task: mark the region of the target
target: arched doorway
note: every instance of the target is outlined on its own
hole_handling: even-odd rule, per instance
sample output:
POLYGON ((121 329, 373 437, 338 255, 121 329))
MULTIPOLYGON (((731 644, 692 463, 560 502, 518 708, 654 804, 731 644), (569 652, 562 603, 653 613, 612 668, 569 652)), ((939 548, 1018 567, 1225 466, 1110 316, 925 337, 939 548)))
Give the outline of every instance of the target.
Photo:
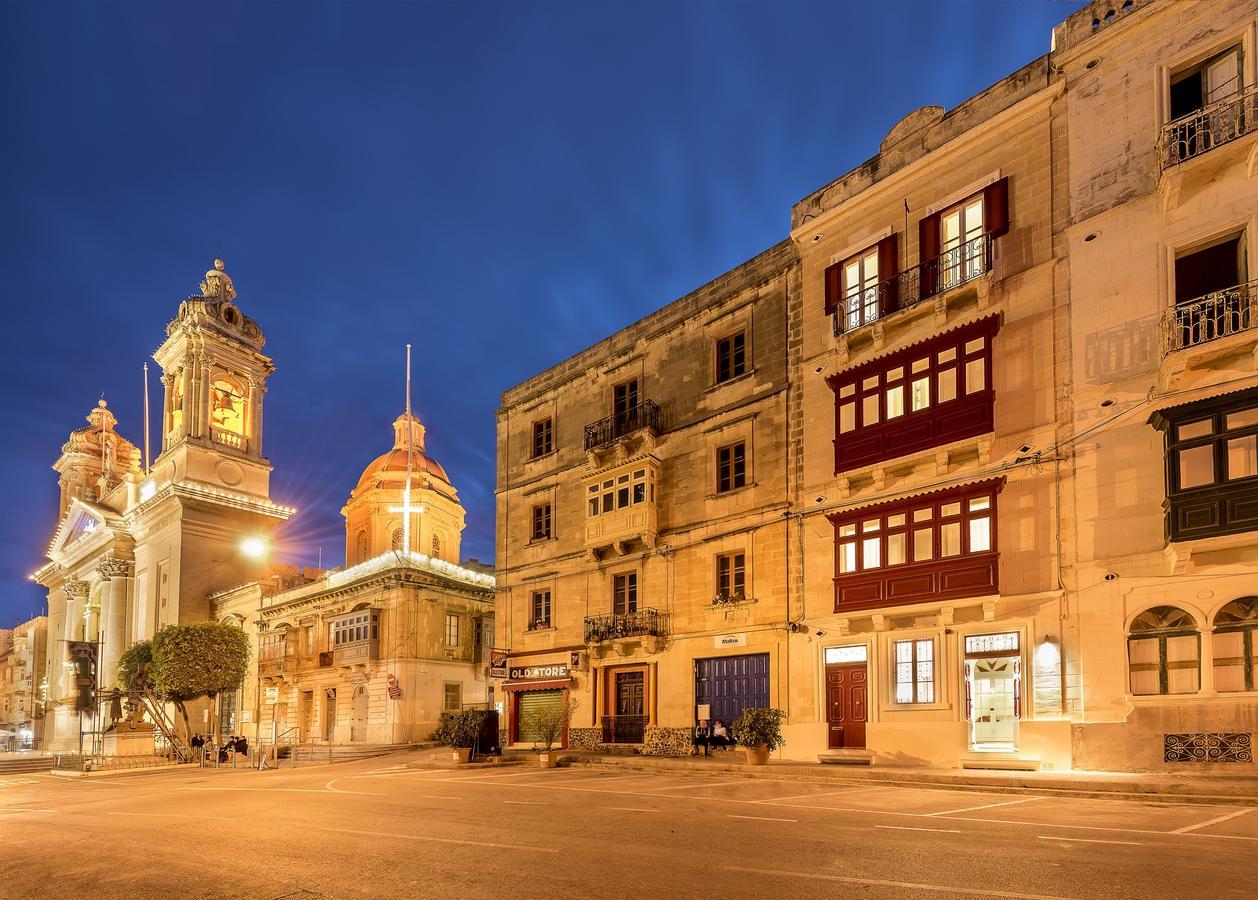
POLYGON ((367 729, 368 701, 366 685, 358 685, 354 692, 352 700, 351 742, 362 742, 366 740, 367 729))

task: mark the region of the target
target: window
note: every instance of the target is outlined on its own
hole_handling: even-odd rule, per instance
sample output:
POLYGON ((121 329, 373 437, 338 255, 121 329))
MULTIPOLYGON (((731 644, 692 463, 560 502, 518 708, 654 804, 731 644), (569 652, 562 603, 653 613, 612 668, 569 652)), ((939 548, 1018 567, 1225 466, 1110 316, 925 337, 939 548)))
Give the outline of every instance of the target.
POLYGON ((835 375, 828 380, 836 398, 836 473, 992 430, 994 397, 991 387, 992 341, 999 324, 994 316, 835 375))
POLYGON ((587 486, 587 515, 592 517, 648 502, 654 502, 654 475, 645 468, 613 476, 587 486))
POLYGON ((935 702, 935 656, 933 639, 894 641, 894 658, 895 702, 899 704, 927 704, 935 702))
POLYGON ((1172 167, 1244 135, 1253 129, 1253 90, 1244 87, 1239 45, 1233 46, 1176 73, 1170 78, 1169 95, 1169 122, 1164 127, 1160 138, 1163 168, 1172 167))
POLYGON ((316 634, 314 625, 308 625, 304 627, 304 637, 303 641, 304 647, 304 654, 308 656, 313 656, 316 651, 316 634))
POLYGON ((627 615, 637 611, 637 573, 632 572, 613 575, 613 612, 617 615, 627 615))
POLYGON ((835 315, 835 333, 847 332, 868 324, 897 309, 898 236, 894 232, 878 243, 827 268, 825 274, 826 313, 835 315))
POLYGON ((545 503, 532 506, 531 540, 536 541, 548 540, 552 537, 551 504, 545 503))
POLYGON ((443 711, 451 713, 456 713, 461 711, 462 707, 462 695, 463 687, 461 683, 453 682, 444 682, 443 687, 443 711))
POLYGON ((829 516, 835 530, 835 572, 836 610, 920 602, 929 599, 974 596, 996 592, 998 570, 996 498, 1003 485, 1002 478, 829 516))
POLYGON ((1224 606, 1214 617, 1213 646, 1214 687, 1219 692, 1258 691, 1258 595, 1238 598, 1224 606))
POLYGON ((457 614, 447 613, 445 617, 444 644, 448 647, 457 647, 460 643, 460 618, 457 614))
POLYGON ((397 527, 392 530, 390 538, 391 549, 394 551, 399 551, 403 550, 404 534, 402 527, 397 527))
POLYGON ((553 450, 553 426, 551 417, 533 422, 532 430, 531 458, 535 459, 550 454, 553 450))
POLYGON ((1175 262, 1175 301, 1168 335, 1171 351, 1199 345, 1249 329, 1253 326, 1250 292, 1245 284, 1247 277, 1242 233, 1216 242, 1208 246, 1177 255, 1175 262))
POLYGON ((1001 178, 960 202, 919 221, 919 298, 925 298, 941 291, 948 290, 991 270, 993 239, 1006 233, 1009 228, 1008 178, 1001 178))
POLYGON ((216 434, 216 439, 223 439, 232 446, 241 447, 242 443, 238 441, 233 442, 228 435, 242 437, 246 434, 246 402, 244 388, 239 381, 229 376, 220 374, 215 376, 210 386, 211 402, 211 421, 216 434))
POLYGON ((549 590, 531 592, 530 615, 528 630, 533 630, 551 627, 551 594, 549 590))
POLYGON ((355 557, 354 562, 360 562, 365 560, 368 555, 368 538, 366 529, 360 529, 355 536, 355 557))
POLYGON ((741 376, 746 373, 746 332, 739 332, 716 341, 716 382, 721 383, 741 376))
POLYGON ((347 645, 377 641, 379 637, 379 610, 361 610, 332 621, 330 629, 333 649, 337 649, 347 645))
POLYGON ((1195 620, 1186 612, 1173 606, 1159 606, 1146 611, 1133 620, 1128 638, 1130 692, 1134 695, 1158 695, 1196 693, 1200 688, 1199 673, 1200 637, 1195 620))
POLYGON ((438 534, 434 533, 432 537, 431 548, 431 557, 435 559, 441 559, 441 541, 438 534))
POLYGON ((616 385, 613 390, 613 411, 618 426, 633 428, 631 421, 636 418, 639 405, 640 379, 635 379, 616 385))
POLYGON ((717 591, 716 601, 720 603, 735 602, 745 599, 745 553, 737 553, 725 554, 717 556, 717 571, 716 575, 717 591))
POLYGON ((717 449, 717 468, 716 489, 717 493, 730 491, 746 486, 746 463, 745 444, 741 442, 717 449))
POLYGON ((1172 541, 1258 530, 1258 389, 1251 389, 1158 411, 1149 421, 1165 433, 1167 460, 1167 536, 1172 541))

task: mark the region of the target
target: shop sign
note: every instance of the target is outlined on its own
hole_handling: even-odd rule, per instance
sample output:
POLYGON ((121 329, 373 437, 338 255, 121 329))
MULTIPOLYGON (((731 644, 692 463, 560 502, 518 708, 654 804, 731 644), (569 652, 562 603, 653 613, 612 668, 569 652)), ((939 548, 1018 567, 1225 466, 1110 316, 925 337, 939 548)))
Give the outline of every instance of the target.
POLYGON ((733 647, 742 647, 747 646, 748 641, 746 633, 719 635, 714 637, 714 648, 719 649, 733 647))
POLYGON ((567 664, 558 663, 549 665, 529 666, 515 666, 509 668, 509 678, 513 681, 546 680, 570 677, 570 669, 567 664))
POLYGON ((507 677, 508 671, 508 651, 500 649, 492 649, 489 670, 490 677, 501 678, 507 677))
POLYGON ((396 677, 392 672, 387 677, 387 689, 389 697, 395 700, 401 697, 402 693, 396 677))
POLYGON ((278 703, 279 695, 279 687, 265 687, 265 704, 270 705, 274 705, 278 703))
POLYGON ((242 724, 248 724, 252 722, 252 710, 241 710, 241 720, 242 724))

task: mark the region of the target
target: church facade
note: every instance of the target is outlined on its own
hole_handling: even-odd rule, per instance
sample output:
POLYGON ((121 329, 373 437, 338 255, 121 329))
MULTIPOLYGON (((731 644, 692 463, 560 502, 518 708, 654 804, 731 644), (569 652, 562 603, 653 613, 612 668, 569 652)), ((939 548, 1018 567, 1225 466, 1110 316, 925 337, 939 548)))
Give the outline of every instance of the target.
MULTIPOLYGON (((162 371, 161 452, 146 469, 138 447, 118 433, 116 418, 102 399, 64 445, 53 467, 60 477, 59 522, 43 565, 31 577, 48 590, 44 747, 57 752, 92 746, 87 735, 100 727, 99 690, 112 687, 122 651, 169 625, 212 620, 234 622, 254 636, 253 671, 244 690, 221 700, 228 733, 259 734, 262 721, 284 723, 290 740, 410 740, 437 718, 435 702, 419 700, 418 675, 396 662, 402 658, 421 660, 416 671, 431 672, 451 705, 456 692, 445 683, 460 684, 460 700, 488 700, 488 689, 472 687, 477 678, 475 635, 492 632, 492 577, 457 565, 464 511, 442 468, 423 453, 423 426, 415 419, 403 421, 393 448, 364 472, 347 505, 347 570, 327 572, 274 565, 266 559, 272 531, 296 512, 270 499, 271 462, 262 454, 263 408, 267 379, 274 371, 261 328, 236 305, 236 290, 219 259, 195 295, 184 300, 153 357, 162 371), (303 694, 290 679, 304 649, 310 649, 320 674, 303 694), (366 731, 353 725, 374 701, 389 724, 366 731), (403 516, 399 511, 407 472, 413 473, 416 503, 403 516), (301 702, 318 696, 319 710, 302 719, 301 702), (362 697, 377 674, 386 688, 362 697), (458 607, 454 622, 432 609, 458 607), (350 679, 351 689, 331 684, 334 674, 350 679)), ((192 707, 192 728, 208 728, 209 708, 192 707)))

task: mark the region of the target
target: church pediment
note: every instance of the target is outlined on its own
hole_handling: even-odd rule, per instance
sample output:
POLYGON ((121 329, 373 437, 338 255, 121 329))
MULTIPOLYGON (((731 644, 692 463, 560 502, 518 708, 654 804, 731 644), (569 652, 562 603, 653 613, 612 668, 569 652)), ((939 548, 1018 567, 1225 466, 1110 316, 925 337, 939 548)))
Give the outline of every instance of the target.
POLYGON ((48 551, 49 558, 59 562, 76 555, 87 548, 107 544, 114 538, 115 532, 111 522, 112 517, 104 511, 75 498, 71 503, 56 532, 48 551))

